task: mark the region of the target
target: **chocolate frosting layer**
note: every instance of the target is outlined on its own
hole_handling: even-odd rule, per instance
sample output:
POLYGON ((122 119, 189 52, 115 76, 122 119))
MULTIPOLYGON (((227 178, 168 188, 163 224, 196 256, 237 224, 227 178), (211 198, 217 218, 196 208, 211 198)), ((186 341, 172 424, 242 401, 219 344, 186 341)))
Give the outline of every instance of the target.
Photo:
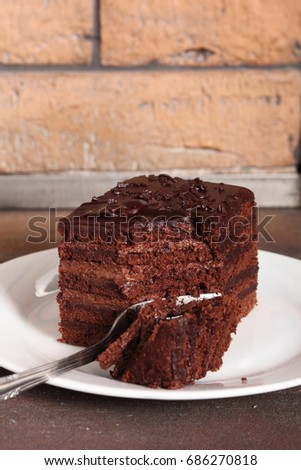
POLYGON ((161 175, 139 176, 119 183, 104 195, 93 197, 91 201, 84 203, 70 214, 69 218, 78 217, 82 219, 91 216, 124 216, 128 217, 137 216, 153 219, 160 216, 171 217, 192 217, 192 210, 197 210, 197 215, 221 215, 221 213, 231 213, 236 212, 236 208, 245 201, 254 201, 254 195, 249 189, 237 186, 215 183, 205 182, 198 178, 187 180, 162 174, 161 175))
MULTIPOLYGON (((75 238, 80 241, 88 240, 101 240, 106 243, 118 240, 125 244, 150 241, 157 242, 157 234, 164 233, 166 237, 175 241, 189 237, 196 238, 215 234, 216 242, 223 238, 223 234, 218 227, 227 227, 229 219, 241 212, 242 205, 246 204, 250 208, 255 205, 253 193, 247 188, 219 183, 204 182, 198 178, 187 180, 162 174, 158 176, 139 176, 120 183, 103 195, 93 197, 91 201, 84 203, 68 216, 61 219, 58 227, 66 242, 75 238)), ((248 219, 252 216, 250 211, 248 219)))

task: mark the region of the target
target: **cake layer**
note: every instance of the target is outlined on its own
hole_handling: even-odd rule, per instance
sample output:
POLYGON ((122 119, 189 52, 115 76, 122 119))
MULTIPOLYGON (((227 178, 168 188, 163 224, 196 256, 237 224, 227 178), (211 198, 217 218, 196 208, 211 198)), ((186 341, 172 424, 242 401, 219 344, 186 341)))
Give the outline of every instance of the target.
MULTIPOLYGON (((65 288, 60 291, 57 298, 60 306, 64 301, 68 301, 76 305, 80 304, 88 306, 93 306, 97 307, 105 308, 109 307, 111 310, 115 308, 121 310, 125 305, 128 306, 129 305, 129 301, 123 298, 117 297, 113 298, 105 293, 104 291, 102 295, 90 293, 84 293, 79 290, 74 290, 65 288)), ((142 301, 142 299, 137 301, 142 301)))
POLYGON ((189 270, 182 272, 180 277, 171 272, 169 277, 155 278, 142 281, 137 281, 129 280, 119 285, 112 280, 106 279, 101 279, 101 283, 90 279, 85 276, 80 274, 73 275, 61 273, 61 284, 66 288, 85 293, 100 295, 102 298, 108 296, 122 300, 127 299, 134 304, 136 298, 149 298, 149 291, 153 296, 165 297, 169 295, 183 295, 188 294, 197 296, 201 293, 212 292, 219 292, 221 293, 230 292, 237 283, 246 278, 251 279, 252 277, 256 280, 257 272, 257 265, 250 266, 246 269, 233 276, 221 287, 219 280, 210 273, 202 274, 189 270))
MULTIPOLYGON (((108 307, 99 309, 95 306, 94 308, 82 305, 76 306, 73 311, 68 305, 61 305, 61 314, 60 331, 62 335, 62 340, 69 343, 85 346, 90 345, 99 340, 107 333, 111 325, 118 314, 130 306, 129 304, 125 304, 120 310, 113 310, 108 307)), ((233 304, 237 317, 237 322, 249 312, 256 304, 256 282, 247 288, 243 285, 237 288, 237 292, 227 298, 227 302, 233 304)))
POLYGON ((100 259, 90 259, 91 255, 99 252, 93 248, 91 253, 87 247, 79 249, 77 243, 61 243, 60 248, 61 267, 74 270, 79 266, 81 271, 89 271, 93 277, 95 269, 104 272, 112 271, 115 275, 116 271, 124 276, 144 273, 145 268, 167 270, 181 264, 186 266, 196 261, 201 266, 205 268, 229 266, 233 261, 236 265, 244 254, 251 250, 250 256, 257 258, 257 248, 256 243, 251 242, 239 243, 231 243, 231 249, 226 250, 222 243, 224 249, 222 259, 216 250, 217 244, 207 245, 195 241, 191 241, 184 244, 178 242, 171 245, 163 244, 159 246, 139 245, 135 245, 135 252, 131 246, 123 249, 122 255, 118 250, 117 245, 114 257, 110 247, 110 256, 106 257, 102 249, 100 250, 99 255, 100 259), (81 253, 78 257, 78 249, 81 253))
MULTIPOLYGON (((70 322, 79 321, 95 324, 110 324, 119 313, 126 308, 131 305, 129 302, 125 302, 117 307, 109 304, 103 305, 85 303, 85 298, 83 298, 81 303, 75 303, 68 300, 61 300, 60 302, 61 320, 65 322, 72 321, 70 322)), ((256 277, 250 282, 248 278, 247 281, 243 279, 235 285, 228 297, 233 296, 237 298, 238 304, 240 299, 244 299, 250 292, 255 292, 257 286, 256 277)), ((158 298, 158 296, 154 296, 154 298, 158 298)))
POLYGON ((81 346, 83 347, 90 346, 96 343, 106 335, 109 330, 109 328, 105 326, 94 325, 88 324, 77 323, 73 325, 65 325, 59 322, 59 330, 61 337, 59 341, 77 346, 81 346))
POLYGON ((61 259, 72 259, 73 261, 80 260, 89 262, 93 261, 100 262, 105 265, 109 264, 112 262, 126 269, 127 263, 133 266, 148 263, 149 259, 157 255, 166 256, 172 256, 175 249, 186 254, 188 257, 196 252, 201 259, 212 258, 211 251, 206 244, 188 237, 187 239, 175 242, 170 240, 162 240, 151 243, 137 243, 133 244, 129 243, 115 243, 108 244, 101 241, 86 242, 70 241, 66 242, 62 241, 59 247, 59 254, 61 259))
POLYGON ((207 273, 209 270, 219 276, 226 267, 228 269, 222 274, 227 277, 232 276, 237 270, 242 269, 242 264, 257 264, 257 247, 255 243, 250 243, 243 247, 238 244, 233 245, 231 252, 224 254, 223 260, 217 259, 214 255, 204 256, 204 252, 197 250, 179 250, 176 244, 172 253, 166 254, 162 246, 162 252, 150 251, 146 260, 138 254, 132 259, 133 254, 130 254, 125 258, 126 262, 121 266, 111 260, 109 263, 101 262, 91 262, 74 259, 61 259, 59 271, 63 274, 70 273, 77 275, 85 276, 93 281, 95 279, 100 282, 107 279, 113 279, 117 285, 121 285, 124 281, 131 280, 135 280, 139 281, 147 276, 154 277, 158 275, 162 276, 167 273, 174 272, 179 272, 179 276, 181 275, 179 270, 186 271, 190 270, 196 273, 207 273))

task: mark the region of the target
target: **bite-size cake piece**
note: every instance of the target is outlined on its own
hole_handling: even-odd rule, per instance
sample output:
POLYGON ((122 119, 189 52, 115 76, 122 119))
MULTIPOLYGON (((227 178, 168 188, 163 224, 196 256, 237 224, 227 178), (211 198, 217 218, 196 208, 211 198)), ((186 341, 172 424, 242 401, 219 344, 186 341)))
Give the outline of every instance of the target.
POLYGON ((176 389, 192 383, 205 376, 208 371, 215 371, 219 369, 222 363, 222 355, 228 348, 232 338, 231 334, 235 332, 238 321, 235 305, 227 304, 221 296, 207 300, 193 301, 185 305, 176 305, 175 301, 157 300, 147 305, 141 309, 137 318, 126 331, 103 352, 97 357, 102 368, 107 369, 114 365, 111 375, 119 380, 143 385, 153 388, 160 388, 176 389))

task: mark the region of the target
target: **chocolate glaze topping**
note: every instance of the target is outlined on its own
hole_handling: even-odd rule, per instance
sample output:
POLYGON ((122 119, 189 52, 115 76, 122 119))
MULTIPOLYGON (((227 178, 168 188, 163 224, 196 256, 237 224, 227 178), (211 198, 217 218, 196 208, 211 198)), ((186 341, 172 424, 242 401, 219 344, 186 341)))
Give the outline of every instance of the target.
POLYGON ((162 174, 161 175, 139 176, 120 183, 115 187, 101 196, 92 198, 91 202, 84 203, 69 215, 69 219, 75 217, 82 219, 92 216, 106 217, 135 216, 151 219, 162 216, 169 217, 192 217, 192 211, 197 210, 197 216, 232 214, 239 205, 247 200, 253 200, 254 196, 249 189, 237 186, 206 182, 198 178, 187 180, 162 174))

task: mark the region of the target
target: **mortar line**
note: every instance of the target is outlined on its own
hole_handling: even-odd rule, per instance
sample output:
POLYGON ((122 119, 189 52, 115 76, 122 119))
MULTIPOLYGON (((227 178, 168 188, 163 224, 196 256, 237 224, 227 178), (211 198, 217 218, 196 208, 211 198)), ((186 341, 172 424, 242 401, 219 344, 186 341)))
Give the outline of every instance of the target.
POLYGON ((282 64, 262 65, 214 66, 178 66, 155 64, 120 66, 106 66, 99 64, 91 63, 93 64, 19 64, 0 64, 0 73, 11 72, 24 72, 47 71, 52 72, 60 71, 81 72, 85 71, 114 72, 137 72, 141 71, 146 72, 156 72, 160 71, 179 72, 189 71, 198 73, 202 72, 203 73, 214 71, 239 71, 243 70, 252 71, 262 71, 285 70, 292 69, 301 70, 301 63, 288 63, 282 64))
POLYGON ((92 25, 93 31, 93 46, 92 50, 91 67, 95 67, 95 68, 99 67, 101 63, 100 54, 100 43, 101 39, 100 32, 100 0, 90 0, 93 1, 93 27, 92 25))
MULTIPOLYGON (((295 151, 296 157, 296 163, 297 171, 300 175, 301 173, 301 97, 299 101, 300 113, 299 132, 299 140, 295 151)), ((301 190, 300 192, 300 207, 301 205, 301 190)))

